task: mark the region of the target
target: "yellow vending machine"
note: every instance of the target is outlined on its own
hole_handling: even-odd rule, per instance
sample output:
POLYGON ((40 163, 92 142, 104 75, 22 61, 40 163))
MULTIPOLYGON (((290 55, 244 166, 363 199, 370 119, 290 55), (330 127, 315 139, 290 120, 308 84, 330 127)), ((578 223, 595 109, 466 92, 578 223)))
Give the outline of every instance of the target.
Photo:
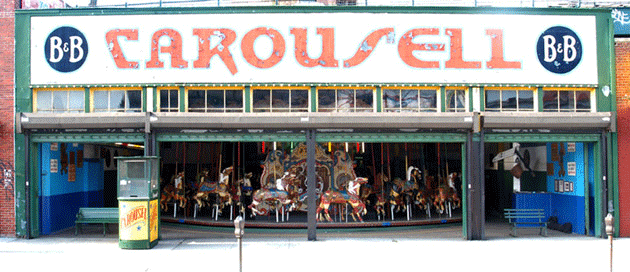
POLYGON ((159 158, 151 156, 151 157, 144 156, 142 157, 117 157, 118 167, 118 190, 119 212, 119 247, 123 249, 149 249, 154 247, 158 242, 160 217, 158 200, 159 196, 159 158))

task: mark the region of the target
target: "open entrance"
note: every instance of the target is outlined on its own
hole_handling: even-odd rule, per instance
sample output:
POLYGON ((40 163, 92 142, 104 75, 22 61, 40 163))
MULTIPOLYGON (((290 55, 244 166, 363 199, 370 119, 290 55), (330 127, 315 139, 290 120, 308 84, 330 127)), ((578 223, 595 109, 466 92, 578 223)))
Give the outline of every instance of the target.
MULTIPOLYGON (((233 218, 240 214, 245 214, 249 226, 257 227, 307 228, 307 158, 306 143, 298 141, 243 141, 237 142, 213 141, 209 142, 163 142, 159 144, 161 162, 162 192, 162 219, 169 222, 217 226, 231 226, 233 218)), ((316 144, 315 161, 317 185, 317 207, 310 207, 319 210, 318 228, 335 227, 364 227, 458 223, 462 221, 462 166, 462 143, 430 143, 340 142, 320 142, 316 144)))
POLYGON ((508 222, 504 214, 505 209, 542 209, 545 221, 549 222, 548 228, 568 233, 587 235, 594 235, 594 213, 596 209, 595 198, 596 187, 594 183, 597 170, 596 144, 591 142, 497 142, 499 143, 485 143, 485 214, 487 222, 493 224, 504 224, 508 222))

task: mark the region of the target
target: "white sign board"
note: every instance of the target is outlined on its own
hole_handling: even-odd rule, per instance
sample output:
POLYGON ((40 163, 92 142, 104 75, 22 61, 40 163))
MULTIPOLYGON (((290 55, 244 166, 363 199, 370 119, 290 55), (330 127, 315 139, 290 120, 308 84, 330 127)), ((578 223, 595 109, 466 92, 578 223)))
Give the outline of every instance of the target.
POLYGON ((494 83, 517 84, 597 84, 596 16, 469 14, 319 13, 245 14, 104 15, 31 17, 31 84, 138 84, 171 83, 396 83, 477 84, 494 83))

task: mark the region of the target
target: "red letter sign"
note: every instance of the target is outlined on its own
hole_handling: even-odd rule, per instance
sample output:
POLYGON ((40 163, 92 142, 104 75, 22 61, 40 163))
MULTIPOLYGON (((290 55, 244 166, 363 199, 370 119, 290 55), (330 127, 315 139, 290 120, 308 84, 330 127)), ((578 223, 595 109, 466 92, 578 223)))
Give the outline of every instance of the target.
POLYGON ((318 28, 316 33, 322 36, 322 53, 318 59, 313 59, 308 55, 307 48, 307 30, 304 28, 292 28, 290 32, 295 36, 295 53, 296 59, 303 67, 314 67, 318 65, 325 67, 338 67, 338 61, 334 57, 334 28, 318 28))
POLYGON ((417 44, 412 41, 416 36, 425 35, 437 35, 439 30, 436 28, 423 28, 419 29, 414 29, 407 32, 402 36, 399 42, 398 47, 399 55, 404 62, 408 65, 415 68, 439 68, 439 61, 424 61, 416 58, 413 54, 414 51, 444 51, 444 44, 417 44))
POLYGON ((214 55, 218 55, 233 75, 237 73, 237 69, 231 54, 228 48, 234 41, 236 37, 235 31, 228 29, 193 29, 193 35, 199 36, 199 53, 198 60, 194 61, 193 66, 195 68, 210 68, 210 60, 214 55), (216 36, 221 38, 221 43, 210 50, 210 36, 216 36))
POLYGON ((277 30, 261 27, 250 31, 242 38, 241 48, 243 56, 248 63, 258 68, 270 68, 279 62, 283 57, 285 50, 285 42, 281 34, 277 30), (254 51, 253 46, 256 39, 262 35, 266 35, 272 40, 273 46, 273 50, 271 56, 264 60, 257 57, 254 51))
POLYGON ((390 35, 387 40, 388 43, 393 43, 393 39, 394 28, 384 28, 375 31, 369 34, 364 40, 357 51, 351 59, 344 61, 344 67, 352 67, 357 65, 363 62, 372 52, 376 46, 379 40, 384 36, 390 35))
POLYGON ((487 29, 485 33, 491 37, 491 43, 492 51, 491 60, 486 63, 487 68, 492 69, 510 69, 508 68, 516 69, 520 69, 522 64, 518 61, 505 61, 503 54, 503 34, 502 30, 498 29, 487 29))
POLYGON ((136 69, 138 68, 138 62, 130 62, 125 58, 122 50, 119 44, 118 39, 119 36, 123 36, 128 40, 138 40, 138 29, 115 29, 106 33, 106 41, 115 63, 118 68, 127 69, 131 68, 136 69))
POLYGON ((164 68, 164 63, 160 61, 158 56, 160 52, 167 53, 171 54, 171 67, 176 68, 187 68, 187 63, 182 57, 182 42, 181 35, 177 31, 170 29, 164 29, 154 32, 151 43, 151 59, 146 64, 147 68, 164 68), (162 46, 158 51, 159 39, 163 36, 168 36, 170 39, 170 46, 162 46))
POLYGON ((450 58, 445 64, 445 68, 458 68, 477 69, 481 69, 481 62, 475 61, 464 61, 463 58, 462 35, 462 29, 446 29, 446 35, 451 36, 451 51, 450 58))

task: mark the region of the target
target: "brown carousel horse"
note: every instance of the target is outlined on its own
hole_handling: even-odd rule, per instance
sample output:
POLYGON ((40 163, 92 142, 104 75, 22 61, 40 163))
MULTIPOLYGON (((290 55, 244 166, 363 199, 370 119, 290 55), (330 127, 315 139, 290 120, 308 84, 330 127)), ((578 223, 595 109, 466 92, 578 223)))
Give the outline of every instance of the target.
POLYGON ((321 220, 321 215, 320 213, 323 209, 325 218, 332 223, 332 220, 329 214, 329 210, 330 204, 343 204, 347 203, 351 205, 353 209, 352 216, 355 222, 358 220, 363 223, 361 213, 366 214, 367 212, 365 204, 360 200, 359 194, 360 186, 368 181, 367 178, 357 177, 356 179, 349 182, 348 187, 346 191, 333 191, 329 189, 320 198, 320 203, 317 209, 316 213, 318 216, 317 221, 321 220))
POLYGON ((231 166, 224 169, 220 174, 220 179, 218 182, 214 181, 202 181, 199 185, 198 191, 193 198, 197 203, 199 207, 203 207, 206 202, 209 202, 210 196, 213 195, 216 197, 216 204, 218 204, 221 210, 226 205, 232 205, 232 197, 229 188, 229 178, 233 171, 233 167, 231 166))
POLYGON ((418 168, 413 166, 409 166, 407 170, 406 181, 396 177, 393 181, 388 195, 389 199, 388 203, 389 203, 392 210, 398 212, 402 209, 403 212, 405 212, 407 208, 414 200, 414 198, 419 190, 422 180, 422 176, 421 172, 418 168))
POLYGON ((379 195, 383 193, 383 184, 389 182, 389 178, 385 175, 382 173, 378 173, 375 178, 375 181, 373 185, 367 184, 365 186, 361 186, 360 191, 360 197, 363 202, 369 204, 369 200, 368 199, 371 195, 376 194, 374 195, 379 195))
POLYGON ((461 200, 459 197, 456 189, 454 183, 455 178, 457 178, 457 173, 452 173, 447 176, 445 183, 440 186, 437 190, 433 203, 437 210, 441 213, 445 212, 446 206, 449 202, 455 204, 455 207, 461 207, 461 200))
POLYGON ((179 201, 179 207, 184 208, 187 204, 188 199, 186 198, 185 191, 183 187, 184 183, 184 172, 181 172, 174 176, 173 177, 171 183, 165 186, 162 191, 161 198, 161 203, 160 205, 164 211, 168 211, 168 202, 173 201, 179 201))

